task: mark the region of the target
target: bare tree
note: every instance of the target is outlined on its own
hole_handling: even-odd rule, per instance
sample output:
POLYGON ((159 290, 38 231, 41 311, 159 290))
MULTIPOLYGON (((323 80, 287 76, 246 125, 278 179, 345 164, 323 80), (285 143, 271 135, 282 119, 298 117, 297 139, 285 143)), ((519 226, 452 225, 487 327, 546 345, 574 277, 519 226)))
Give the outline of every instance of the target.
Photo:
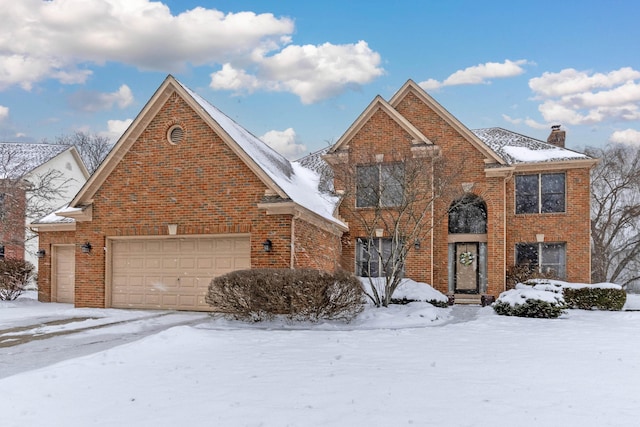
POLYGON ((91 174, 96 170, 113 147, 113 145, 107 137, 95 134, 87 133, 81 131, 77 131, 70 135, 65 135, 57 137, 55 141, 56 144, 69 145, 74 145, 80 154, 85 165, 91 174))
POLYGON ((70 182, 61 171, 51 169, 37 173, 33 171, 38 165, 31 156, 24 152, 21 144, 0 144, 0 244, 8 244, 17 248, 24 248, 25 239, 36 237, 33 233, 26 232, 26 219, 35 219, 50 213, 53 209, 58 208, 56 204, 66 193, 70 182))
POLYGON ((591 211, 592 257, 592 282, 614 282, 627 287, 640 279, 640 148, 615 143, 602 148, 591 148, 586 151, 591 156, 600 158, 600 162, 592 169, 591 184, 592 196, 591 211))
POLYGON ((350 223, 359 240, 356 245, 359 275, 369 277, 369 289, 364 292, 376 306, 388 306, 403 277, 408 254, 418 246, 428 240, 428 236, 441 221, 446 219, 449 206, 442 206, 441 200, 460 200, 462 195, 460 185, 453 185, 463 165, 450 163, 432 147, 417 155, 410 153, 405 155, 397 153, 392 156, 385 155, 383 163, 375 158, 346 161, 335 154, 325 157, 333 165, 336 187, 342 194, 340 212, 350 223))

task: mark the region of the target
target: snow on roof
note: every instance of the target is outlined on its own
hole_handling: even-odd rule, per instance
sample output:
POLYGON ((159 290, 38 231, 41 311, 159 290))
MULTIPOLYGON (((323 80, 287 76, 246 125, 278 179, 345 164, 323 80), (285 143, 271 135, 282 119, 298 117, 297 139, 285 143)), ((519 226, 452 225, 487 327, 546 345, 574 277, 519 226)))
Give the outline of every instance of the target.
POLYGON ((21 177, 70 148, 68 145, 54 144, 26 143, 20 143, 0 142, 0 179, 11 178, 15 179, 21 177))
POLYGON ((319 190, 325 193, 331 193, 333 190, 333 171, 329 164, 321 157, 328 152, 331 147, 329 146, 307 155, 297 160, 295 162, 306 168, 314 171, 320 175, 319 190))
POLYGON ((539 140, 526 136, 498 127, 492 128, 476 129, 471 131, 497 154, 509 164, 547 162, 569 160, 590 159, 589 156, 539 140))
POLYGON ((64 212, 68 212, 76 210, 82 210, 78 208, 69 208, 67 204, 65 206, 52 213, 49 214, 31 223, 32 225, 43 224, 49 224, 70 223, 74 223, 76 219, 60 216, 57 213, 64 212))
POLYGON ((333 215, 338 199, 330 195, 322 193, 318 187, 320 178, 317 173, 298 164, 292 163, 226 115, 199 95, 182 84, 178 82, 212 119, 216 121, 221 127, 238 145, 272 180, 292 201, 329 220, 340 225, 345 225, 333 215))

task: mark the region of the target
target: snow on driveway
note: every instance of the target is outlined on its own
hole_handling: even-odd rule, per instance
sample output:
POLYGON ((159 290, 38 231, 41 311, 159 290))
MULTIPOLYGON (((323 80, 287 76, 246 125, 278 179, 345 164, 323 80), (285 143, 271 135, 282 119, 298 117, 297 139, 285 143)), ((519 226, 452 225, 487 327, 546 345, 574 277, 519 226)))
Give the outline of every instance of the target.
MULTIPOLYGON (((3 426, 175 426, 403 426, 637 426, 640 413, 640 312, 593 312, 574 310, 556 320, 497 317, 490 307, 460 307, 439 310, 422 303, 388 309, 368 309, 349 326, 332 323, 293 326, 278 322, 252 325, 212 318, 187 326, 177 326, 113 348, 22 373, 0 379, 0 411, 3 426)), ((119 324, 120 335, 127 335, 130 323, 119 324)), ((78 336, 100 334, 99 330, 79 332, 78 336)), ((70 336, 52 338, 52 342, 76 339, 70 336)))

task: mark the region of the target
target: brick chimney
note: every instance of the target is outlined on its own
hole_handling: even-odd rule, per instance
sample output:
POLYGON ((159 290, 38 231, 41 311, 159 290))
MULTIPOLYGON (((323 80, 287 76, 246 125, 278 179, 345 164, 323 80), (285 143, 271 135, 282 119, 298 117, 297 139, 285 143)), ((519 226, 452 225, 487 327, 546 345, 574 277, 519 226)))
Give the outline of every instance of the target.
POLYGON ((555 145, 559 147, 564 148, 565 146, 566 132, 560 129, 562 127, 559 125, 553 125, 551 128, 551 132, 547 140, 548 143, 555 145))

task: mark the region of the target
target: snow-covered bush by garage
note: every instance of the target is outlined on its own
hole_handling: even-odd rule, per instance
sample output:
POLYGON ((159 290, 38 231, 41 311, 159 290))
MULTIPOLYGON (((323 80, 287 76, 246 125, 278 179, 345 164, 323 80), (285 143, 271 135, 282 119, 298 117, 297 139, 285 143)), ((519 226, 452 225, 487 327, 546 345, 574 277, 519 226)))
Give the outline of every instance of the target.
MULTIPOLYGON (((417 282, 408 278, 403 278, 391 297, 391 303, 398 304, 405 304, 411 302, 427 302, 437 307, 447 307, 448 303, 448 297, 435 289, 427 283, 417 282)), ((386 281, 384 277, 375 278, 363 277, 358 277, 364 289, 368 289, 370 287, 374 287, 381 295, 384 292, 386 281)))

